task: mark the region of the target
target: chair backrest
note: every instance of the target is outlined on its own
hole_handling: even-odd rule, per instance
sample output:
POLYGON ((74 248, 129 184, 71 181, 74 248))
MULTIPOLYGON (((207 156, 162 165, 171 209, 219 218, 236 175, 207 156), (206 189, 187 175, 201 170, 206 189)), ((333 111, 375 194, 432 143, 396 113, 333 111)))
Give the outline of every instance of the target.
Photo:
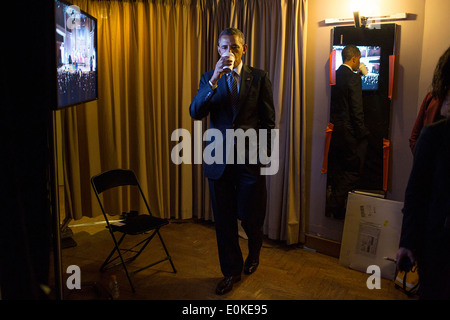
POLYGON ((120 186, 134 185, 138 186, 139 184, 137 179, 133 171, 124 169, 114 169, 102 173, 91 178, 91 182, 95 191, 99 194, 109 189, 120 186))
POLYGON ((149 205, 141 187, 135 174, 132 170, 124 169, 111 169, 113 170, 106 171, 91 178, 91 183, 103 214, 104 214, 106 221, 107 217, 102 203, 100 199, 99 194, 109 189, 122 186, 137 186, 137 187, 147 209, 148 214, 152 215, 149 205))

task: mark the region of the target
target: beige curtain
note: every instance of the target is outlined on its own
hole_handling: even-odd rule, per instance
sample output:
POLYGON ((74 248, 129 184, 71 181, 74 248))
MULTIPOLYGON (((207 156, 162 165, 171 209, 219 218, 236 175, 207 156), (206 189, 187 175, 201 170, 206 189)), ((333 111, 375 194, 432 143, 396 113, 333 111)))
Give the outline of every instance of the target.
MULTIPOLYGON (((304 69, 306 0, 260 1, 201 0, 97 1, 80 0, 72 2, 98 19, 98 50, 99 100, 62 110, 65 197, 68 216, 78 220, 83 216, 97 216, 100 211, 89 182, 91 176, 113 168, 128 168, 135 171, 148 198, 153 212, 156 216, 179 219, 196 218, 212 219, 207 183, 202 174, 201 165, 173 164, 170 156, 172 148, 179 142, 170 140, 174 129, 183 128, 194 134, 193 123, 188 111, 189 105, 197 90, 201 74, 214 67, 217 60, 217 38, 222 29, 229 26, 239 27, 246 35, 249 48, 244 63, 267 70, 272 80, 277 117, 277 126, 280 130, 280 169, 278 174, 268 177, 269 196, 265 232, 270 238, 284 240, 289 244, 298 242, 304 233, 303 213, 304 181, 303 115, 304 109, 304 69)), ((131 201, 125 191, 105 199, 107 209, 131 201)), ((205 119, 203 130, 208 127, 205 119)))

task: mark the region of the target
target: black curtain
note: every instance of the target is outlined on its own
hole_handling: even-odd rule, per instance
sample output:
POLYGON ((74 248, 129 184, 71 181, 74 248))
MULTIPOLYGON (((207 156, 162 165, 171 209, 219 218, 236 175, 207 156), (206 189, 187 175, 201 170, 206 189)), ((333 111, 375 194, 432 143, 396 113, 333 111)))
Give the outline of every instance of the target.
POLYGON ((51 220, 50 181, 49 177, 53 153, 49 143, 51 136, 51 107, 55 104, 56 94, 55 68, 53 46, 55 30, 53 23, 53 0, 46 0, 37 2, 24 1, 6 4, 2 32, 2 69, 1 73, 0 138, 1 169, 0 180, 0 208, 1 212, 0 233, 0 282, 1 298, 5 300, 22 299, 26 300, 48 298, 41 289, 41 285, 49 285, 49 279, 51 243, 51 220))

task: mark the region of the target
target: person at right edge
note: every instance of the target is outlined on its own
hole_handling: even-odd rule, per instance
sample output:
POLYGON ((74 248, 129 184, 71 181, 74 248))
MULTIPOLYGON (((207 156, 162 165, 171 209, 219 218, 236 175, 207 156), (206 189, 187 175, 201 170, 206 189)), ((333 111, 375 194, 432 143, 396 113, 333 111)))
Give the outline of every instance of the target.
POLYGON ((414 149, 414 156, 413 165, 406 190, 404 203, 402 228, 399 246, 396 257, 398 270, 407 271, 417 262, 418 273, 420 282, 418 294, 420 300, 450 300, 450 120, 449 116, 450 94, 450 61, 448 51, 440 60, 433 77, 432 88, 432 95, 441 105, 441 111, 446 118, 423 127, 414 149))
MULTIPOLYGON (((441 110, 442 105, 442 101, 439 100, 431 90, 426 95, 421 105, 413 128, 409 139, 410 149, 414 155, 414 148, 421 131, 424 126, 440 120, 445 118, 446 110, 441 110)), ((441 69, 444 63, 449 60, 450 54, 450 46, 440 58, 434 72, 433 82, 439 81, 439 75, 442 71, 441 69)))
POLYGON ((331 95, 330 122, 334 125, 331 137, 328 165, 328 173, 331 183, 331 193, 328 199, 326 207, 326 215, 331 216, 337 219, 342 219, 345 217, 346 205, 348 193, 356 188, 363 168, 365 156, 367 148, 369 132, 364 123, 364 118, 362 92, 362 84, 361 75, 355 72, 359 70, 361 53, 357 47, 353 45, 347 45, 342 52, 342 57, 343 63, 336 72, 336 84, 331 87, 331 95))

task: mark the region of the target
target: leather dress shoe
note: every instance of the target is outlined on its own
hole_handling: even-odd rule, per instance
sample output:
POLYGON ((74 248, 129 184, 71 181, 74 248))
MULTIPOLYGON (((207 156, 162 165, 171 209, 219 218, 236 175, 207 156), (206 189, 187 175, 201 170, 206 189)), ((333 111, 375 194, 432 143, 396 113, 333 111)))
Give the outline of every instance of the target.
POLYGON ((247 259, 245 262, 244 267, 244 273, 248 275, 249 275, 255 272, 256 271, 259 264, 259 261, 257 260, 251 260, 247 259))
POLYGON ((223 278, 218 284, 216 288, 216 294, 218 295, 222 295, 232 290, 234 283, 239 282, 241 279, 241 275, 239 274, 240 275, 228 276, 223 278))

